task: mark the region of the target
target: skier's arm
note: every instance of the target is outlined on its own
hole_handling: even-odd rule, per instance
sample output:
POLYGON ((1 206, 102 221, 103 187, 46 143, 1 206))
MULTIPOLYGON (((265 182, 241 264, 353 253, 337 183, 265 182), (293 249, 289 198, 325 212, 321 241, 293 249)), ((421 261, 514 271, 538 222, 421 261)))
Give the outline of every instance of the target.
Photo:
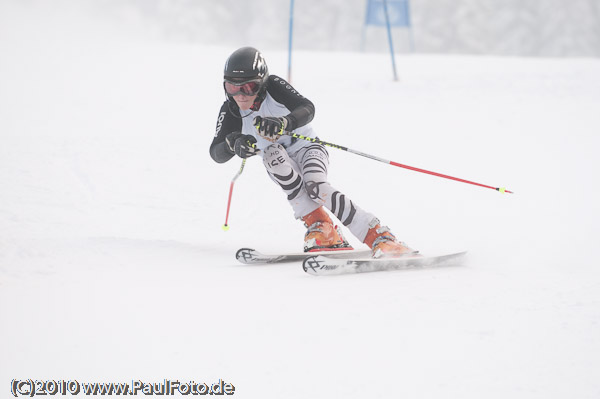
POLYGON ((268 83, 268 91, 275 101, 283 105, 290 110, 289 114, 285 116, 287 120, 286 130, 291 131, 307 124, 314 118, 315 110, 314 104, 295 90, 288 82, 275 75, 270 75, 268 83))
POLYGON ((220 110, 214 138, 210 148, 210 154, 213 160, 219 163, 223 163, 229 161, 235 154, 230 151, 225 140, 226 136, 234 132, 240 132, 242 128, 242 122, 240 118, 233 115, 226 100, 220 110))

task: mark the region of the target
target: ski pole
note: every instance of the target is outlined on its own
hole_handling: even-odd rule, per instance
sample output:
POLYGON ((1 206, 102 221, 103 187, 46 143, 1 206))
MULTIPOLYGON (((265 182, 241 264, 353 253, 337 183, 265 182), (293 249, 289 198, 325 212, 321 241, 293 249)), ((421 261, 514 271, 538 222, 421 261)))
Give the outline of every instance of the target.
POLYGON ((247 159, 245 157, 242 161, 240 168, 231 181, 227 206, 226 217, 225 222, 222 228, 225 232, 229 230, 228 220, 233 190, 235 181, 242 173, 244 169, 246 162, 247 159))
POLYGON ((495 187, 467 180, 439 173, 402 164, 389 160, 368 154, 339 145, 323 141, 317 138, 307 137, 286 131, 282 131, 278 134, 287 135, 297 139, 301 139, 307 141, 338 149, 388 164, 422 173, 457 181, 482 187, 496 190, 502 193, 514 193, 502 187, 495 187))

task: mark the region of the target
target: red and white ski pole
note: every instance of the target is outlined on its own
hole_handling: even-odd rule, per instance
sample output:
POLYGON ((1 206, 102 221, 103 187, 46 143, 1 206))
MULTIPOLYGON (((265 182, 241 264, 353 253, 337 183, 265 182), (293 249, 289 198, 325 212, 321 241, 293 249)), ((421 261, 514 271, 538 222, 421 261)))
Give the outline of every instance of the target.
POLYGON ((347 147, 323 141, 319 139, 300 135, 291 132, 283 131, 282 130, 281 135, 287 135, 295 138, 304 140, 345 151, 388 164, 422 173, 428 174, 473 185, 474 185, 495 190, 502 193, 514 193, 502 187, 496 187, 483 184, 455 177, 427 170, 406 165, 361 152, 361 151, 354 150, 347 147))
POLYGON ((229 230, 228 220, 231 203, 234 185, 234 184, 237 179, 242 173, 244 169, 246 162, 246 158, 242 160, 242 162, 240 168, 231 181, 230 186, 227 208, 225 222, 222 228, 225 231, 229 230))

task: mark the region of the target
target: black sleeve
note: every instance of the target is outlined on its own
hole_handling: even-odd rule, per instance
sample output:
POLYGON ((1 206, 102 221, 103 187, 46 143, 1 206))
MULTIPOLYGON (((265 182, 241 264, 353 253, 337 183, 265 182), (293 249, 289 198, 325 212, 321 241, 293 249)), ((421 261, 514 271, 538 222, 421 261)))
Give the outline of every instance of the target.
POLYGON ((286 116, 289 121, 288 130, 290 131, 307 124, 314 118, 315 108, 313 103, 298 92, 285 80, 275 75, 269 76, 267 90, 274 100, 283 105, 290 110, 290 114, 286 116))
POLYGON ((236 131, 241 131, 242 127, 242 121, 239 115, 235 115, 234 112, 240 112, 232 109, 231 110, 227 100, 225 101, 220 110, 217 122, 215 135, 210 148, 210 154, 213 160, 219 163, 223 163, 229 161, 234 155, 229 152, 226 146, 225 137, 229 134, 236 131))

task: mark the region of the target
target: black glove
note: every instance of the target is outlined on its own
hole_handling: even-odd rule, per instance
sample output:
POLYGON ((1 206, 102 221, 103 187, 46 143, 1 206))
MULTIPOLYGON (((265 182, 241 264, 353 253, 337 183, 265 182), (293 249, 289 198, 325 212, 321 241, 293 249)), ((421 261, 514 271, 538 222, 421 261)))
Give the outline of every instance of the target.
POLYGON ((271 141, 275 141, 285 130, 289 123, 289 120, 285 117, 262 117, 258 116, 254 118, 253 124, 257 128, 258 134, 266 139, 271 141))
POLYGON ((250 135, 245 135, 241 134, 235 141, 234 146, 234 153, 242 158, 247 158, 256 155, 260 151, 256 148, 255 144, 257 141, 255 137, 250 135))
POLYGON ((225 142, 226 146, 225 147, 228 152, 233 155, 235 154, 235 143, 238 138, 242 136, 242 133, 238 131, 230 133, 225 137, 225 142))

